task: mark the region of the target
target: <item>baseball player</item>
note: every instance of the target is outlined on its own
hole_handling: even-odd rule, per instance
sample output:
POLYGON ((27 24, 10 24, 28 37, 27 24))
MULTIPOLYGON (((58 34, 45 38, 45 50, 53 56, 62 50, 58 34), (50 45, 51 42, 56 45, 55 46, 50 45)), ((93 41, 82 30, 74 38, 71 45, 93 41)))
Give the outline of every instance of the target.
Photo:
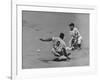
POLYGON ((60 33, 59 37, 54 37, 46 39, 41 39, 43 38, 39 39, 42 41, 46 41, 47 42, 52 41, 53 45, 51 46, 53 46, 51 50, 51 51, 56 57, 56 59, 53 59, 57 61, 57 60, 61 61, 59 60, 65 60, 70 59, 69 56, 71 53, 68 53, 66 49, 66 45, 63 39, 64 39, 64 33, 60 33))

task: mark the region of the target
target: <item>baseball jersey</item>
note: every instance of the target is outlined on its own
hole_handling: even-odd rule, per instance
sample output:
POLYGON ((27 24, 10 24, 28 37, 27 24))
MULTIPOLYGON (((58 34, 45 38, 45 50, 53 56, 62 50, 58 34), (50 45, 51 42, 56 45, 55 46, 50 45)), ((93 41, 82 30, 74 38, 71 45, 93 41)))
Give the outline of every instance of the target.
POLYGON ((78 29, 76 27, 71 31, 70 32, 71 36, 74 37, 80 37, 80 33, 78 29))
POLYGON ((62 50, 62 48, 66 48, 66 43, 64 42, 65 41, 58 37, 53 37, 52 40, 53 44, 53 48, 57 51, 58 51, 58 52, 62 50))

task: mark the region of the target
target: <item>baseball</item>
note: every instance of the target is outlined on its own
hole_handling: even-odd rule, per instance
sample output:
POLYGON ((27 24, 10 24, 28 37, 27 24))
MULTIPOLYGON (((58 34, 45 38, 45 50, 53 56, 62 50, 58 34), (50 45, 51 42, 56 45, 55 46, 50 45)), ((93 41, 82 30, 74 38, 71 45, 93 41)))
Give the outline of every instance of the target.
POLYGON ((40 52, 40 49, 35 50, 38 52, 40 52))

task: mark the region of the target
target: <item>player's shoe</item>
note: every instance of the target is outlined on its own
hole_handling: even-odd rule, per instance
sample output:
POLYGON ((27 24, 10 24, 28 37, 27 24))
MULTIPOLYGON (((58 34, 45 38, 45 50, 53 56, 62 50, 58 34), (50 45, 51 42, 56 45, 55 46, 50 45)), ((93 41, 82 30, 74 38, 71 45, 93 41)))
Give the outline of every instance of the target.
POLYGON ((52 61, 66 61, 67 60, 66 56, 62 55, 64 56, 61 56, 57 58, 56 58, 52 61))

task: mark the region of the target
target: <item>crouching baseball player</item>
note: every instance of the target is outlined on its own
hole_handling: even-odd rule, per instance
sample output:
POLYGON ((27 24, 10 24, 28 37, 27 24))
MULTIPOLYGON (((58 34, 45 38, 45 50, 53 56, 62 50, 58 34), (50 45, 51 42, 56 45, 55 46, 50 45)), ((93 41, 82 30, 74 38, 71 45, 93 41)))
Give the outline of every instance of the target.
POLYGON ((57 61, 61 61, 70 59, 69 55, 72 53, 68 53, 66 49, 66 45, 63 39, 64 39, 64 33, 60 33, 59 37, 54 37, 46 39, 41 39, 43 38, 39 39, 42 41, 46 41, 47 42, 52 41, 53 45, 52 43, 53 46, 51 50, 51 52, 57 57, 53 60, 57 61))

